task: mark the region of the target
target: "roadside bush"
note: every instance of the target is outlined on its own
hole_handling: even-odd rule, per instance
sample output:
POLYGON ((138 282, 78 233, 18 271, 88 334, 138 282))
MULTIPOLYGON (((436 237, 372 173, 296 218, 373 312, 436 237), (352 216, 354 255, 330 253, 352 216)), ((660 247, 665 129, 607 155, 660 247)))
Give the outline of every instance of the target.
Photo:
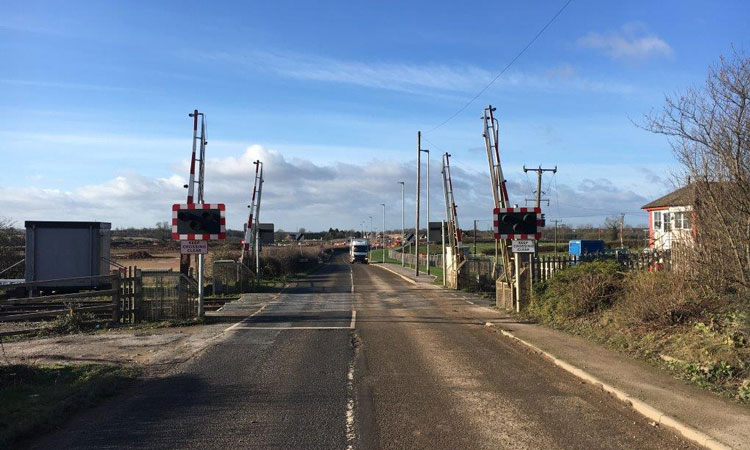
POLYGON ((292 275, 305 270, 317 263, 318 259, 319 249, 312 247, 302 247, 302 249, 291 247, 268 247, 261 252, 261 266, 264 277, 277 278, 292 275))
POLYGON ((688 278, 679 273, 661 271, 657 272, 636 271, 629 273, 624 283, 624 294, 616 309, 616 315, 624 324, 634 327, 644 326, 659 327, 670 326, 685 323, 688 319, 698 315, 703 311, 702 302, 698 300, 699 296, 698 290, 688 278))
POLYGON ((71 308, 66 314, 59 316, 52 321, 50 325, 50 330, 56 333, 65 334, 72 334, 86 331, 92 328, 91 323, 94 319, 93 314, 76 312, 71 308))
POLYGON ((584 316, 611 307, 620 293, 622 285, 622 274, 616 261, 600 260, 575 265, 555 273, 551 279, 536 286, 534 300, 527 311, 543 322, 561 322, 565 320, 584 316))

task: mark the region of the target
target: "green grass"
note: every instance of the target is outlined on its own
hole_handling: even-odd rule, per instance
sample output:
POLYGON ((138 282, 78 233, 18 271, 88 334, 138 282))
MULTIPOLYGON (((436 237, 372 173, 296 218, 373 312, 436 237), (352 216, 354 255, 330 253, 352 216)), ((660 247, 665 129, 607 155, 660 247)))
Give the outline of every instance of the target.
POLYGON ((102 399, 115 393, 131 382, 138 375, 135 369, 117 366, 100 364, 58 365, 40 366, 18 365, 0 366, 0 448, 11 448, 18 441, 49 429, 60 423, 76 411, 95 404, 102 399))
MULTIPOLYGON (((435 283, 442 285, 442 281, 443 273, 441 268, 434 267, 430 267, 430 275, 436 276, 435 283)), ((381 263, 383 260, 383 250, 374 250, 371 252, 370 263, 381 263)), ((391 258, 386 254, 386 263, 401 264, 401 260, 397 259, 391 258)), ((426 273, 426 266, 420 266, 420 273, 426 273)), ((406 264, 406 266, 412 269, 416 268, 411 264, 406 264)))

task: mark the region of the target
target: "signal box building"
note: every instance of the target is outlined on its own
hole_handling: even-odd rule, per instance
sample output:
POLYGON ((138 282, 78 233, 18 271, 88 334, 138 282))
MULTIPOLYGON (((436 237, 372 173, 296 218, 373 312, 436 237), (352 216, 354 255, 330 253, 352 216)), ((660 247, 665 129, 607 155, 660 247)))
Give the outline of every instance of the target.
POLYGON ((694 194, 694 190, 691 185, 687 185, 649 203, 641 207, 649 213, 649 248, 656 250, 670 250, 676 245, 690 245, 694 242, 695 234, 692 217, 692 206, 694 194))

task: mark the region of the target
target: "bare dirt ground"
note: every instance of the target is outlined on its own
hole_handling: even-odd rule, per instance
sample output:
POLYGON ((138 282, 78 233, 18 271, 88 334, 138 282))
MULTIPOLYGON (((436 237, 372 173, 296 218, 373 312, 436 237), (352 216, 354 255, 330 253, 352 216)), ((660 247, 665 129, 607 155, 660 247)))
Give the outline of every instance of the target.
POLYGON ((179 251, 172 251, 156 248, 157 249, 146 248, 142 251, 147 251, 151 256, 151 258, 143 258, 131 259, 128 256, 138 251, 138 250, 130 248, 116 250, 112 252, 112 258, 120 264, 127 266, 135 266, 141 269, 150 270, 170 270, 179 271, 180 259, 180 255, 179 251))
POLYGON ((188 360, 209 346, 221 340, 228 325, 224 323, 217 324, 162 328, 127 328, 111 330, 104 332, 86 333, 8 342, 4 342, 4 359, 11 363, 30 364, 34 365, 52 363, 96 363, 132 365, 142 369, 144 376, 158 376, 166 374, 180 364, 188 360))

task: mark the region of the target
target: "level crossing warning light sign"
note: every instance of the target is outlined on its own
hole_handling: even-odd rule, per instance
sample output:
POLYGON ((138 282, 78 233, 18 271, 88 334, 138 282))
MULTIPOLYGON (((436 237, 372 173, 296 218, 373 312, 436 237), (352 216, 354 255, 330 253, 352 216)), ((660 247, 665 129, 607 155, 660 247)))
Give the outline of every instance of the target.
POLYGON ((541 229, 543 226, 543 216, 539 207, 517 207, 515 208, 495 208, 493 212, 494 218, 493 222, 495 230, 494 235, 495 239, 509 239, 536 240, 541 239, 541 229))
POLYGON ((217 204, 198 204, 190 203, 188 204, 174 204, 172 210, 172 239, 182 241, 213 240, 222 240, 226 238, 226 228, 225 205, 221 203, 217 204))

